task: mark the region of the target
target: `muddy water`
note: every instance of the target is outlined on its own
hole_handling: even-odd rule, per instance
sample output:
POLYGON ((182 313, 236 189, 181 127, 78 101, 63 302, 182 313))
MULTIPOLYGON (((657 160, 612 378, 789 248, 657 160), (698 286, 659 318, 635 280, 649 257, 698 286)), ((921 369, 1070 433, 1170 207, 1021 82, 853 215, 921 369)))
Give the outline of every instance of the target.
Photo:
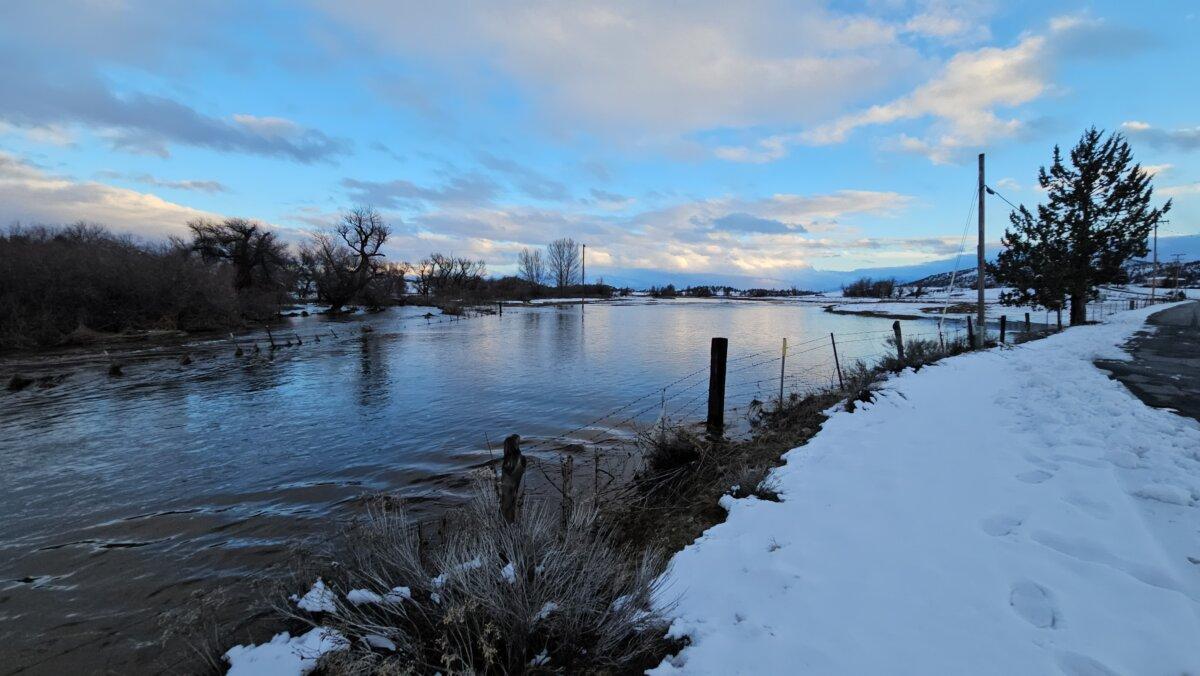
MULTIPOLYGON (((106 360, 90 351, 44 359, 0 359, 0 375, 69 375, 58 385, 0 393, 0 673, 131 673, 187 670, 185 655, 162 651, 156 643, 170 614, 187 605, 190 595, 227 584, 250 599, 248 581, 279 564, 297 542, 329 532, 333 519, 355 515, 364 494, 388 490, 404 496, 426 515, 465 496, 469 470, 494 458, 488 447, 514 431, 534 446, 707 365, 710 336, 730 337, 730 357, 749 367, 754 352, 777 350, 783 335, 795 346, 788 363, 789 389, 832 379, 829 350, 808 348, 833 331, 847 336, 841 358, 881 352, 883 334, 891 320, 835 315, 792 302, 636 301, 579 307, 510 307, 500 316, 432 322, 421 317, 426 308, 403 308, 371 316, 295 318, 289 330, 275 329, 279 343, 295 334, 304 344, 254 355, 248 341, 240 359, 226 340, 189 345, 192 364, 182 365, 179 347, 123 351, 124 376, 109 377, 106 360)), ((735 405, 777 391, 778 361, 731 373, 730 400, 735 405)), ((563 444, 628 434, 660 415, 657 407, 612 431, 612 419, 541 446, 536 452, 548 456, 563 444)))

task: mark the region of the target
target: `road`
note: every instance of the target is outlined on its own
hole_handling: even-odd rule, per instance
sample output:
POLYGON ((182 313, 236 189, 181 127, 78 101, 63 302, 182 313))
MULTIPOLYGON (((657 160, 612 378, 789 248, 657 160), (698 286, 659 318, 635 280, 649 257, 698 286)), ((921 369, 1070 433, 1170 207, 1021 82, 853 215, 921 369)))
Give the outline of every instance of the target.
POLYGON ((1192 302, 1155 313, 1148 320, 1147 324, 1156 327, 1153 331, 1140 332, 1125 346, 1134 359, 1128 362, 1105 360, 1097 362, 1098 366, 1108 371, 1148 405, 1172 410, 1200 421, 1200 302, 1192 302))

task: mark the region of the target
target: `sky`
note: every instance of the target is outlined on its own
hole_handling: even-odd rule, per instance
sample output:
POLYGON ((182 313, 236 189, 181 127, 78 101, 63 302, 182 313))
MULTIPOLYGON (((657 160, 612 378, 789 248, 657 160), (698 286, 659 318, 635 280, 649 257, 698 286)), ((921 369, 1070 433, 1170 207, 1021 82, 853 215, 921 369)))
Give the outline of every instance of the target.
MULTIPOLYGON (((385 249, 390 259, 415 261, 435 251, 485 260, 492 275, 513 272, 517 252, 566 236, 587 244, 589 275, 618 283, 645 273, 785 283, 805 271, 905 265, 946 258, 958 252, 974 206, 977 153, 986 152, 988 183, 1013 203, 1037 203, 1036 174, 1055 144, 1069 146, 1091 125, 1126 134, 1140 162, 1155 173, 1156 196, 1175 200, 1163 236, 1200 233, 1200 7, 1193 2, 943 2, 939 0, 619 2, 615 3, 357 0, 255 3, 158 0, 6 0, 0 11, 0 224, 90 221, 150 239, 185 233, 188 220, 237 216, 262 221, 293 243, 335 223, 340 211, 361 204, 381 210, 394 232, 385 249)), ((989 244, 997 243, 1009 208, 995 197, 989 199, 989 244)))

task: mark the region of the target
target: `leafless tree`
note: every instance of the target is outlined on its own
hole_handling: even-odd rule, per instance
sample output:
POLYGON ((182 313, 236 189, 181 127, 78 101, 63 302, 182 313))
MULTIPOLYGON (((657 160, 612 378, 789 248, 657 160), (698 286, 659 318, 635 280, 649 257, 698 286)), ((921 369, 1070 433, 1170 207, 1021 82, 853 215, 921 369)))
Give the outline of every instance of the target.
POLYGON ((378 211, 370 207, 356 207, 345 213, 335 229, 336 233, 353 253, 356 260, 353 274, 361 288, 365 287, 373 272, 372 267, 374 258, 383 257, 380 249, 390 234, 390 227, 385 223, 378 211))
MULTIPOLYGON (((329 303, 332 309, 336 310, 350 303, 370 286, 373 280, 385 273, 394 279, 396 270, 394 266, 385 267, 379 259, 385 256, 380 251, 391 231, 375 209, 360 206, 347 212, 333 230, 315 233, 309 242, 300 247, 300 264, 305 271, 304 276, 313 280, 317 289, 318 298, 329 303)), ((372 304, 377 304, 380 299, 366 298, 372 304)), ((406 267, 398 270, 402 281, 406 267)))
POLYGON ((540 250, 535 249, 523 248, 518 255, 518 273, 521 278, 533 285, 540 285, 544 284, 546 277, 546 266, 540 250))
POLYGON ((226 261, 234 267, 234 288, 240 291, 259 283, 271 284, 276 271, 284 267, 288 258, 285 245, 270 231, 260 224, 240 218, 228 218, 221 222, 200 219, 189 222, 188 227, 192 234, 191 249, 199 253, 207 261, 226 261))
POLYGON ((482 260, 473 260, 463 257, 448 256, 440 253, 433 253, 417 265, 415 269, 418 292, 425 293, 441 294, 453 291, 459 292, 477 287, 486 273, 486 263, 482 260))
POLYGON ((580 247, 572 238, 561 238, 551 242, 547 247, 547 262, 549 274, 559 289, 569 286, 578 282, 581 268, 580 247))

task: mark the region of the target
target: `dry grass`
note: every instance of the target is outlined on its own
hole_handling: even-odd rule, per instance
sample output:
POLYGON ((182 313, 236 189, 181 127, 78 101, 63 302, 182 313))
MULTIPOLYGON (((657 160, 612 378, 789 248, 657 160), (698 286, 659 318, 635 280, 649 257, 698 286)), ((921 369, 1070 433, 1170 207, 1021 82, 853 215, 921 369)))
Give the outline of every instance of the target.
POLYGON ((331 555, 325 579, 337 609, 313 618, 288 603, 282 604, 295 618, 336 629, 352 640, 350 649, 328 655, 321 664, 325 674, 393 673, 620 673, 653 665, 665 651, 662 638, 667 624, 661 613, 668 607, 660 587, 666 559, 658 550, 623 547, 590 502, 576 502, 565 522, 558 507, 544 501, 525 505, 516 524, 504 523, 490 488, 482 485, 474 501, 453 515, 441 537, 427 538, 405 518, 402 510, 376 510, 349 531, 331 555), (367 590, 381 601, 355 604, 346 597, 351 590, 367 590))

